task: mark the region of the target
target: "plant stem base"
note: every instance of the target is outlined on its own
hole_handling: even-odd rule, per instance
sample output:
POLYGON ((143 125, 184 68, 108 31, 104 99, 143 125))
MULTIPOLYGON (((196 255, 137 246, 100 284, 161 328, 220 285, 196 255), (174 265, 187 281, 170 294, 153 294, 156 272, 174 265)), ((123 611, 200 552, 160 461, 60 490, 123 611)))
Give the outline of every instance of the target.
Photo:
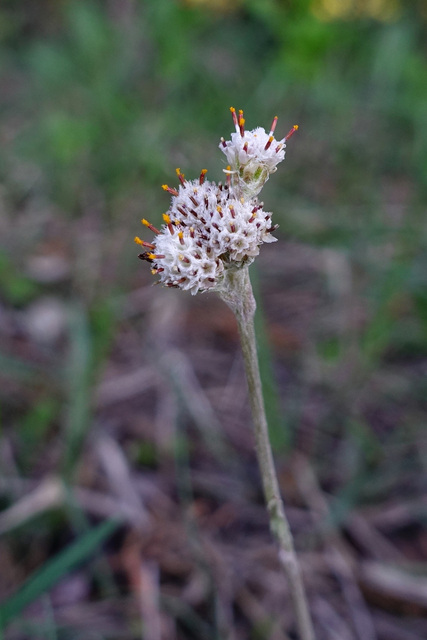
POLYGON ((314 631, 309 611, 300 569, 294 546, 292 535, 281 498, 270 442, 264 404, 255 337, 254 320, 256 305, 249 276, 248 266, 238 270, 228 271, 225 277, 224 286, 219 293, 221 297, 233 311, 236 317, 240 336, 254 426, 257 456, 261 474, 265 499, 269 515, 271 531, 279 545, 279 560, 287 578, 293 602, 298 630, 301 640, 315 640, 314 631))

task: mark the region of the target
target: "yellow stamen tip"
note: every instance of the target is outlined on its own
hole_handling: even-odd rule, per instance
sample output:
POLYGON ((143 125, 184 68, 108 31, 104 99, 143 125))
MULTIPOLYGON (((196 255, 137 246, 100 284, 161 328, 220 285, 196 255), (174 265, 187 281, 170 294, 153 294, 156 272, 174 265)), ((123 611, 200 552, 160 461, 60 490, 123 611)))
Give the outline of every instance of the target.
POLYGON ((146 219, 142 219, 141 221, 143 225, 147 226, 148 228, 150 225, 150 224, 146 219))
POLYGON ((293 125, 293 127, 296 131, 297 130, 299 129, 299 125, 293 125))
POLYGON ((181 230, 179 233, 178 231, 178 236, 179 238, 183 238, 183 233, 181 230))
POLYGON ((201 174, 204 175, 207 173, 207 169, 202 169, 201 174))
POLYGON ((163 215, 163 219, 166 224, 169 224, 170 222, 170 216, 168 214, 164 213, 163 215))
POLYGON ((176 168, 176 172, 178 176, 180 173, 180 168, 176 168))
POLYGON ((162 184, 162 189, 166 191, 167 190, 169 189, 168 185, 164 184, 163 186, 162 184))
POLYGON ((231 106, 230 108, 229 108, 232 113, 235 112, 235 108, 231 106))
POLYGON ((148 259, 153 260, 156 258, 156 254, 152 253, 148 253, 148 256, 147 254, 148 259))

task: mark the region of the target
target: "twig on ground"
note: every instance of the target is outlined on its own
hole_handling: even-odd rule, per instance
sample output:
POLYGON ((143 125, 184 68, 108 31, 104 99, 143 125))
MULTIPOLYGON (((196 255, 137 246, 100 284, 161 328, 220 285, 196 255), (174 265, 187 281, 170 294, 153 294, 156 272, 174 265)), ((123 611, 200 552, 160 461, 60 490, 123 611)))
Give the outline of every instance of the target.
MULTIPOLYGON (((377 636, 371 617, 357 583, 354 573, 352 559, 343 540, 336 531, 322 532, 327 548, 325 554, 328 563, 342 586, 344 596, 346 600, 357 635, 360 640, 376 640, 377 636)), ((308 461, 301 456, 297 456, 294 461, 295 477, 301 493, 308 505, 316 516, 326 520, 329 515, 329 506, 321 490, 314 473, 308 461)))
POLYGON ((319 625, 323 626, 327 635, 328 640, 354 640, 353 632, 351 631, 342 617, 334 608, 329 600, 319 597, 314 597, 313 608, 319 621, 319 625))
POLYGON ((126 505, 129 505, 135 512, 139 514, 138 520, 141 527, 147 527, 150 520, 150 516, 143 505, 139 494, 135 489, 128 462, 122 450, 113 438, 103 433, 98 433, 94 444, 94 448, 105 474, 109 482, 110 488, 120 501, 126 505))

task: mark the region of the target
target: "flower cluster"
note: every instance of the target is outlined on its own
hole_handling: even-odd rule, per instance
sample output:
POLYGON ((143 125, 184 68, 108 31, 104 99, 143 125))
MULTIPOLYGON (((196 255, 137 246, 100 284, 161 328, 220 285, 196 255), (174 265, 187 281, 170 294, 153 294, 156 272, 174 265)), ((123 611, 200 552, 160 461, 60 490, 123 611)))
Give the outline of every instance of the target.
POLYGON ((158 274, 163 284, 189 290, 194 294, 198 291, 219 288, 224 270, 230 266, 236 267, 250 263, 259 252, 259 246, 264 242, 271 242, 275 240, 270 234, 273 229, 271 222, 271 214, 264 212, 261 204, 255 201, 247 201, 236 199, 228 185, 217 184, 204 180, 205 170, 201 174, 199 180, 187 181, 177 169, 181 182, 178 190, 163 185, 172 195, 170 208, 163 216, 165 224, 160 232, 143 219, 143 224, 150 227, 156 233, 153 243, 147 243, 136 237, 135 241, 151 250, 140 254, 141 259, 151 261, 153 274, 158 274))
POLYGON ((253 197, 258 194, 269 177, 269 175, 277 170, 277 166, 285 157, 286 142, 299 127, 295 124, 285 137, 279 141, 274 138, 274 134, 278 118, 275 116, 268 134, 261 126, 251 131, 245 130, 245 120, 241 109, 238 116, 235 109, 231 108, 235 130, 230 141, 226 141, 222 137, 219 147, 226 156, 230 166, 228 170, 232 176, 234 188, 246 197, 253 197))
POLYGON ((159 276, 159 282, 170 287, 178 287, 194 294, 200 291, 219 290, 228 269, 236 269, 251 263, 258 254, 262 243, 276 241, 271 233, 276 228, 271 221, 271 213, 265 212, 255 196, 261 180, 263 184, 283 158, 286 139, 290 137, 291 133, 279 143, 274 140, 273 134, 277 118, 275 118, 269 136, 260 128, 245 133, 242 111, 239 120, 232 108, 233 119, 238 129, 229 142, 222 141, 221 146, 229 161, 226 184, 218 184, 205 180, 206 169, 202 171, 198 180, 188 181, 178 168, 177 173, 180 183, 178 189, 162 185, 172 196, 169 209, 163 216, 164 223, 160 231, 143 218, 142 223, 156 235, 151 243, 136 237, 135 241, 147 250, 138 256, 152 264, 152 273, 159 276))

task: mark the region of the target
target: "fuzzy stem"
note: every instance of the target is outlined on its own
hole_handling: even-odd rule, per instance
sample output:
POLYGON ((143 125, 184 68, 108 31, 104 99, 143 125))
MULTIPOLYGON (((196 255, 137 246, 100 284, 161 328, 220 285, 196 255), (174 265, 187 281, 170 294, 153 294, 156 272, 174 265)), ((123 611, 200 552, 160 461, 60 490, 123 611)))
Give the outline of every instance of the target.
POLYGON ((236 271, 228 271, 225 285, 219 294, 233 311, 236 317, 240 336, 253 419, 256 444, 256 451, 261 474, 265 499, 269 515, 270 528, 279 545, 279 559, 287 578, 293 602, 298 630, 301 640, 314 640, 314 633, 298 561, 295 551, 292 535, 281 498, 269 437, 259 370, 254 324, 254 317, 256 305, 249 276, 248 268, 244 267, 236 271))

